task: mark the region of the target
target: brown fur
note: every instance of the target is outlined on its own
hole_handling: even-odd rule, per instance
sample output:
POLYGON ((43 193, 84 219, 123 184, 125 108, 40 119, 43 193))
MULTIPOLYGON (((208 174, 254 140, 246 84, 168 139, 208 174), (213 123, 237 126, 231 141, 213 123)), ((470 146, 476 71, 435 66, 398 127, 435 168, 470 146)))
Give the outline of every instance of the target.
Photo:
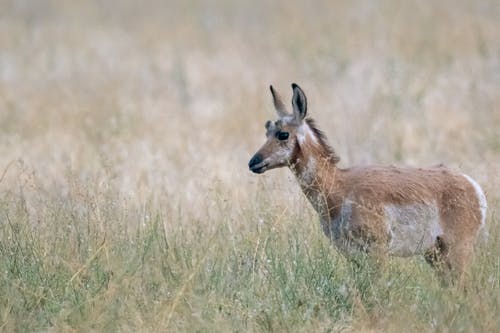
MULTIPOLYGON (((338 221, 343 205, 347 199, 354 203, 349 214, 349 232, 346 241, 358 244, 369 250, 376 249, 386 253, 390 239, 384 209, 389 205, 401 206, 418 204, 427 207, 437 207, 441 234, 435 238, 434 246, 426 250, 424 256, 429 263, 443 272, 450 271, 462 276, 468 265, 472 253, 474 241, 481 226, 482 216, 479 198, 474 187, 467 178, 442 166, 427 168, 419 168, 384 166, 361 166, 343 169, 336 167, 339 159, 335 152, 327 143, 326 138, 311 119, 305 119, 307 101, 301 89, 294 85, 294 110, 293 117, 283 115, 284 103, 275 100, 275 105, 281 106, 280 119, 275 126, 268 126, 268 140, 251 161, 250 166, 253 171, 260 173, 266 170, 287 165, 296 176, 305 194, 319 213, 326 235, 333 239, 331 227, 333 221, 338 221), (274 135, 280 131, 290 133, 290 138, 284 142, 276 139, 274 135), (273 154, 279 155, 275 162, 273 154), (264 167, 255 169, 255 165, 264 167), (265 161, 258 164, 251 162, 265 161), (254 160, 258 156, 261 160, 254 160)), ((273 99, 280 98, 273 89, 273 99)))

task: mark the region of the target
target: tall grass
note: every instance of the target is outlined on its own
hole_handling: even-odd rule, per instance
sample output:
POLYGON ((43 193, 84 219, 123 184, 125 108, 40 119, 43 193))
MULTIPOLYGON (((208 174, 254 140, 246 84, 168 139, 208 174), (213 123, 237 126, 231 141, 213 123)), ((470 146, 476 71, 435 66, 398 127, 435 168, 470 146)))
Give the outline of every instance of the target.
POLYGON ((496 1, 444 1, 431 5, 415 1, 297 2, 170 1, 122 2, 45 0, 36 2, 4 1, 0 13, 0 331, 197 331, 490 332, 499 331, 500 270, 499 249, 500 123, 500 8, 496 1), (342 158, 341 166, 367 163, 424 165, 444 163, 473 176, 485 189, 489 202, 488 225, 490 238, 477 249, 466 292, 443 287, 422 258, 390 259, 384 265, 362 256, 351 261, 341 256, 322 234, 316 216, 288 171, 279 169, 258 177, 247 171, 247 161, 264 140, 263 123, 274 115, 267 86, 272 83, 287 97, 291 81, 301 84, 309 98, 310 112, 342 158))
MULTIPOLYGON (((500 262, 498 258, 498 231, 492 234, 489 241, 477 254, 466 293, 452 287, 443 288, 423 259, 392 260, 381 268, 365 256, 353 261, 341 257, 324 238, 308 212, 290 212, 277 210, 271 199, 258 201, 258 214, 265 219, 259 222, 256 212, 240 212, 238 223, 229 217, 212 220, 213 226, 185 219, 180 216, 166 217, 164 212, 148 207, 139 212, 109 212, 116 203, 112 196, 94 205, 87 205, 87 201, 79 202, 84 206, 77 210, 78 203, 71 197, 46 200, 40 207, 45 210, 45 219, 36 225, 30 223, 22 196, 2 202, 3 222, 0 229, 0 249, 2 329, 6 331, 38 331, 52 327, 61 330, 179 331, 401 331, 495 331, 500 324, 497 316, 500 262)), ((165 211, 171 213, 176 208, 170 207, 165 211)), ((225 197, 215 200, 229 200, 225 197)))

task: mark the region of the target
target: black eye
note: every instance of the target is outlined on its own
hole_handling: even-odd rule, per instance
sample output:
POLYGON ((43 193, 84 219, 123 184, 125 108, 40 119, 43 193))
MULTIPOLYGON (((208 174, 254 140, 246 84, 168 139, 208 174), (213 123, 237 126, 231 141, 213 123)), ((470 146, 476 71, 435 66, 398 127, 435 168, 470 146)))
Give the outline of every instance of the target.
POLYGON ((282 141, 287 140, 289 136, 289 133, 287 132, 277 132, 276 135, 277 138, 282 141))

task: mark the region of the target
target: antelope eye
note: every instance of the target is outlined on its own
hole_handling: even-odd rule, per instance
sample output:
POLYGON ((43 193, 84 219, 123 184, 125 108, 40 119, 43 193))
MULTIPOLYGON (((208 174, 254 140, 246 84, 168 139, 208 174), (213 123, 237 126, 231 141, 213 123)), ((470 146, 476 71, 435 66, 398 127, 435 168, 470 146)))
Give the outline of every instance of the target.
POLYGON ((287 132, 277 132, 276 135, 277 138, 282 141, 287 140, 289 136, 289 133, 287 132))

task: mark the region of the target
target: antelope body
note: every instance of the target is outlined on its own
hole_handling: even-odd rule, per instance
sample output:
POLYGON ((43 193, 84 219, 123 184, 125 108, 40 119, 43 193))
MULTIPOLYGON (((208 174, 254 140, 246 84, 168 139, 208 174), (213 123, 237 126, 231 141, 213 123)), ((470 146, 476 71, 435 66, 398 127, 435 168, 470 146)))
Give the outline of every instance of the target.
POLYGON ((296 177, 304 193, 319 215, 323 231, 343 253, 348 254, 354 248, 372 252, 402 256, 423 255, 428 262, 442 272, 453 272, 461 276, 465 272, 471 257, 474 243, 480 229, 484 226, 487 206, 485 196, 480 186, 470 177, 450 170, 442 166, 427 168, 419 168, 384 166, 362 166, 343 169, 337 167, 338 157, 312 119, 307 119, 307 99, 301 88, 293 83, 293 112, 289 113, 281 98, 271 86, 274 105, 279 117, 277 121, 266 123, 266 142, 251 159, 249 163, 250 170, 259 174, 271 169, 288 166, 296 177))

